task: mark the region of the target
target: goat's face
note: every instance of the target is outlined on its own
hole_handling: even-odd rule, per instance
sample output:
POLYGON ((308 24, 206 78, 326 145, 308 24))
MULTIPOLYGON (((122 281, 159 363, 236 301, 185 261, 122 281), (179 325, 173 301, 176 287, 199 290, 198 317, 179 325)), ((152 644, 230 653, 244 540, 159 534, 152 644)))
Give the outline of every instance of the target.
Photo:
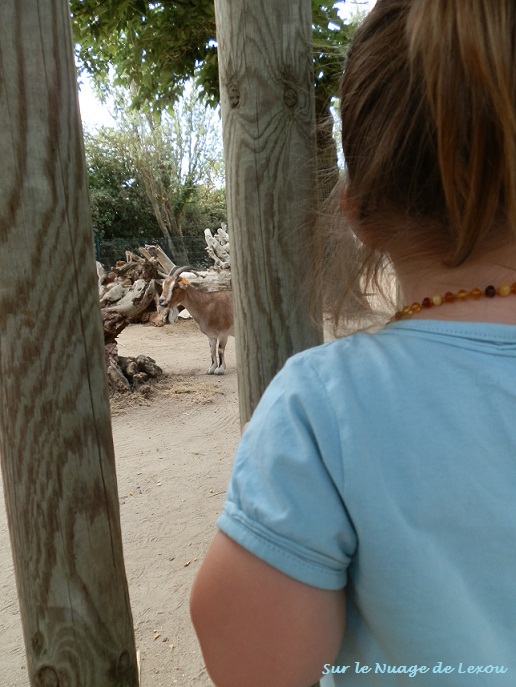
POLYGON ((181 277, 168 276, 164 281, 162 287, 162 293, 158 304, 163 307, 174 308, 181 304, 184 298, 186 288, 189 283, 189 281, 181 277))

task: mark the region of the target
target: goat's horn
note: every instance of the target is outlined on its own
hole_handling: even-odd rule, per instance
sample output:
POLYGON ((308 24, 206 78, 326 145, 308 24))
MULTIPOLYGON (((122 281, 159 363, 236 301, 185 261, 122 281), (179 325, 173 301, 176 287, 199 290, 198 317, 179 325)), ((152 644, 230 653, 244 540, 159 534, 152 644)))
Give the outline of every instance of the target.
POLYGON ((195 272, 194 268, 190 266, 181 266, 177 267, 177 266, 170 271, 168 276, 175 277, 180 276, 178 275, 185 271, 195 272))

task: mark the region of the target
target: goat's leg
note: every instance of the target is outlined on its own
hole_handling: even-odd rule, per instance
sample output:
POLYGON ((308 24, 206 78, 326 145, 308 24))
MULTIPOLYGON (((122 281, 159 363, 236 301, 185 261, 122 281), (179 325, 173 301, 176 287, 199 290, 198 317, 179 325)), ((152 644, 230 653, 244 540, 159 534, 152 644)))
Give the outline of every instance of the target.
POLYGON ((217 368, 217 354, 216 356, 217 341, 216 337, 209 337, 209 344, 211 356, 211 364, 207 371, 207 374, 210 375, 215 373, 217 368))
POLYGON ((218 366, 214 371, 216 375, 220 375, 224 374, 226 368, 225 359, 225 349, 228 338, 227 334, 219 339, 218 350, 218 366))

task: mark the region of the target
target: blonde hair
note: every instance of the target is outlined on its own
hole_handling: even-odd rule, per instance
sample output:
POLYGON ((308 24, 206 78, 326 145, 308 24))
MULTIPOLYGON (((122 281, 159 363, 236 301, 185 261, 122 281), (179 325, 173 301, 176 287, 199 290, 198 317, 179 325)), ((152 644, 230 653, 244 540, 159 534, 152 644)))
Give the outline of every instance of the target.
POLYGON ((411 243, 412 253, 431 245, 439 246, 445 265, 458 266, 498 227, 510 228, 516 236, 516 3, 511 0, 379 0, 354 36, 345 65, 341 87, 342 145, 347 168, 346 193, 357 214, 359 224, 364 224, 382 251, 393 241, 411 243), (396 217, 403 228, 402 234, 396 230, 396 217))

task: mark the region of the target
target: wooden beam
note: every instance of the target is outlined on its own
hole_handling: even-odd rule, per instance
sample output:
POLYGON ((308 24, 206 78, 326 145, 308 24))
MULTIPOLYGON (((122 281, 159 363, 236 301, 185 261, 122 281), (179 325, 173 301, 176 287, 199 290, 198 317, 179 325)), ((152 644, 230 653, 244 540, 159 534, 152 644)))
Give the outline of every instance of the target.
POLYGON ((288 0, 215 0, 229 228, 231 244, 232 280, 236 306, 236 347, 241 422, 247 421, 268 383, 291 354, 322 342, 321 313, 307 289, 307 277, 314 263, 313 224, 317 204, 315 126, 313 82, 311 0, 292 1, 288 0))
POLYGON ((68 5, 65 0, 3 0, 0 4, 0 326, 0 450, 6 502, 30 681, 32 687, 75 685, 85 687, 116 685, 136 687, 138 680, 134 633, 123 561, 117 490, 91 223, 68 5))

